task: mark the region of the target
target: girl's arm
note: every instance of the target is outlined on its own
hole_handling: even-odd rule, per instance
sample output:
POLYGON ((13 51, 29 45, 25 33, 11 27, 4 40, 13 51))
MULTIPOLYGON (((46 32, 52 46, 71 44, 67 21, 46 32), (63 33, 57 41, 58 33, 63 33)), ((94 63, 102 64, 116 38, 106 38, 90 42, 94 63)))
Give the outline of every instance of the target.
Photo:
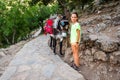
POLYGON ((80 35, 80 30, 79 29, 75 30, 77 31, 77 40, 78 44, 81 36, 80 35))

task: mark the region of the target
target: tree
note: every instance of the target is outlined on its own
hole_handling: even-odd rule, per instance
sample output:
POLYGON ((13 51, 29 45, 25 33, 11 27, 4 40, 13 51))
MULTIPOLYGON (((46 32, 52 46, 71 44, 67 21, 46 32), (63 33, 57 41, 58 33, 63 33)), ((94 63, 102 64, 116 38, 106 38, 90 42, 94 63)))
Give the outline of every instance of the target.
POLYGON ((39 21, 41 21, 41 22, 50 16, 50 14, 56 13, 54 12, 58 9, 58 5, 56 3, 55 5, 53 4, 45 6, 46 5, 37 4, 33 6, 31 6, 29 5, 29 1, 25 0, 24 1, 18 0, 5 0, 7 1, 1 0, 0 3, 0 46, 13 44, 16 43, 21 40, 25 37, 33 30, 40 27, 38 26, 41 25, 41 26, 44 24, 39 24, 39 21))

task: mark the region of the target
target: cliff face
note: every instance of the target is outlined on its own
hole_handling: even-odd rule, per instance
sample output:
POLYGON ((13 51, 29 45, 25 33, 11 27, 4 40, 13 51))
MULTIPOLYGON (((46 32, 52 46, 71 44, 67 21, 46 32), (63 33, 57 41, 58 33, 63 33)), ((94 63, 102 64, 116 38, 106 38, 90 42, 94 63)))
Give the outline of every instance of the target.
MULTIPOLYGON (((81 73, 83 73, 85 77, 89 80, 119 80, 120 78, 120 3, 118 2, 115 2, 111 3, 99 6, 95 12, 91 14, 84 14, 80 17, 79 21, 81 25, 82 29, 82 40, 80 46, 80 50, 79 54, 80 54, 81 69, 81 73)), ((66 47, 66 49, 64 59, 67 63, 71 63, 73 60, 71 52, 71 48, 70 47, 66 47)))

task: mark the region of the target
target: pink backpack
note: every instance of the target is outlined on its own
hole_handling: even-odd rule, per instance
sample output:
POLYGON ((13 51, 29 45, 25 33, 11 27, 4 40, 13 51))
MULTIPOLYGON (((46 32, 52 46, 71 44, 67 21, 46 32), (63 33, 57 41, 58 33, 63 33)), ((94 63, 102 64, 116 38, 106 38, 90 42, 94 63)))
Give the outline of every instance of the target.
POLYGON ((53 24, 53 20, 49 19, 46 21, 46 23, 44 27, 44 33, 47 34, 48 33, 49 34, 53 34, 53 26, 52 28, 53 24))
POLYGON ((50 27, 47 23, 44 27, 44 33, 47 34, 48 33, 49 34, 53 34, 53 29, 51 25, 50 27))

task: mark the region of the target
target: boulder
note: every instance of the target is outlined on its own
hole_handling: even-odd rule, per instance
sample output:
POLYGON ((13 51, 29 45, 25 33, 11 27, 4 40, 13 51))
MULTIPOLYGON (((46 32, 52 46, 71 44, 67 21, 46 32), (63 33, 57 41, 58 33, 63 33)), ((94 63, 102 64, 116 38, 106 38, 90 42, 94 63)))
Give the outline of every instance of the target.
POLYGON ((91 56, 92 54, 90 50, 88 49, 86 49, 85 54, 86 55, 87 55, 91 56))
POLYGON ((94 29, 94 32, 98 32, 97 33, 106 29, 107 25, 103 23, 100 23, 96 25, 94 29))
POLYGON ((120 41, 120 28, 118 28, 116 34, 116 35, 119 39, 120 41))
POLYGON ((82 44, 84 44, 86 48, 92 48, 94 46, 95 40, 98 38, 96 36, 87 34, 83 34, 82 39, 82 44))
POLYGON ((70 47, 66 49, 64 57, 64 61, 70 64, 73 60, 72 51, 72 49, 70 47))
POLYGON ((120 16, 116 16, 114 17, 113 17, 112 21, 113 19, 113 25, 116 26, 120 25, 120 16))
POLYGON ((115 64, 120 63, 120 51, 115 51, 117 52, 113 52, 110 56, 110 63, 115 64))
POLYGON ((118 45, 119 41, 117 40, 112 39, 104 34, 105 35, 99 35, 98 40, 96 42, 96 46, 100 49, 105 52, 113 52, 118 50, 119 46, 118 45))
POLYGON ((105 15, 100 16, 104 19, 102 20, 111 20, 112 19, 110 15, 109 14, 105 14, 105 15))
POLYGON ((0 58, 5 57, 6 56, 4 52, 2 51, 0 51, 0 58))
POLYGON ((96 52, 94 55, 94 59, 97 60, 107 61, 107 55, 104 53, 106 52, 100 51, 96 52))

